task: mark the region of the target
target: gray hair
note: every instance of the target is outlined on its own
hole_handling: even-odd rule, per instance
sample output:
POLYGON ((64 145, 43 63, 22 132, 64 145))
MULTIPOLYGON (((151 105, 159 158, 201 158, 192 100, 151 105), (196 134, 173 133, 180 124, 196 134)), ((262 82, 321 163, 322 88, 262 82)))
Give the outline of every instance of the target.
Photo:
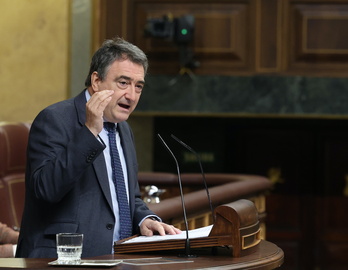
POLYGON ((93 72, 97 72, 100 79, 104 80, 108 71, 109 66, 117 60, 123 59, 127 59, 134 63, 138 64, 143 66, 145 75, 147 73, 148 65, 148 61, 147 57, 143 51, 136 46, 128 42, 121 38, 117 37, 113 39, 106 40, 102 45, 95 53, 92 58, 89 72, 87 77, 85 81, 85 86, 87 87, 91 86, 91 76, 93 72))

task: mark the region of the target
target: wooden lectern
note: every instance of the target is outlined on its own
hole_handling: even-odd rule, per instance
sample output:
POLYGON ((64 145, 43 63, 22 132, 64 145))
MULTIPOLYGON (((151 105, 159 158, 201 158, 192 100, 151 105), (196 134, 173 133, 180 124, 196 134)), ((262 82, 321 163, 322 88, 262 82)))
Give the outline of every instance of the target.
MULTIPOLYGON (((261 240, 260 237, 260 228, 257 210, 253 202, 243 199, 237 201, 219 206, 214 211, 215 221, 209 235, 206 237, 196 238, 190 239, 190 248, 214 247, 223 246, 227 246, 231 248, 233 257, 240 257, 254 252, 261 240)), ((185 239, 181 239, 160 241, 155 241, 143 243, 127 243, 125 242, 131 238, 127 238, 116 242, 114 246, 114 253, 126 253, 152 251, 183 249, 185 248, 185 239)))

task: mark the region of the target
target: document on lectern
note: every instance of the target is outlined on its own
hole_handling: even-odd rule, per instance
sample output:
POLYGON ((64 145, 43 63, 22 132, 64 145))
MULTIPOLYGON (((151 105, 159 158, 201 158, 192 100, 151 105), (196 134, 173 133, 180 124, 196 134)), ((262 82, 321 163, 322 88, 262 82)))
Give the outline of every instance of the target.
MULTIPOLYGON (((121 243, 122 244, 144 243, 149 242, 164 241, 171 240, 175 240, 186 239, 186 231, 184 231, 180 234, 172 235, 159 236, 161 235, 147 236, 140 236, 133 238, 130 239, 121 243)), ((212 225, 200 228, 191 230, 188 231, 189 239, 208 237, 213 226, 214 225, 212 225)))

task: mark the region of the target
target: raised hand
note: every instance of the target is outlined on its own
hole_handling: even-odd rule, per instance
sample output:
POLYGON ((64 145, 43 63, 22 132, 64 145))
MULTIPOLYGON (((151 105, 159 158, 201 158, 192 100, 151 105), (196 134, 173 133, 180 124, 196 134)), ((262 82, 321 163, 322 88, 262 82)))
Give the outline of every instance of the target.
POLYGON ((114 90, 103 90, 95 92, 94 92, 89 101, 87 102, 86 107, 86 122, 85 124, 90 131, 96 136, 100 133, 103 127, 103 118, 104 110, 111 100, 114 92, 114 90))

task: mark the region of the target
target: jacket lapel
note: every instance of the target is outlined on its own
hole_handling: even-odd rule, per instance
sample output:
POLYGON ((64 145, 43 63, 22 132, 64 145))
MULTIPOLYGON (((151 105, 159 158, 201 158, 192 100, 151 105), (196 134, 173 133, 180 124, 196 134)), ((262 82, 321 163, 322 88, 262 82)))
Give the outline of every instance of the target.
POLYGON ((93 163, 93 166, 99 183, 103 193, 111 209, 113 210, 112 201, 108 179, 107 171, 104 156, 103 152, 102 154, 101 154, 97 157, 93 163))

